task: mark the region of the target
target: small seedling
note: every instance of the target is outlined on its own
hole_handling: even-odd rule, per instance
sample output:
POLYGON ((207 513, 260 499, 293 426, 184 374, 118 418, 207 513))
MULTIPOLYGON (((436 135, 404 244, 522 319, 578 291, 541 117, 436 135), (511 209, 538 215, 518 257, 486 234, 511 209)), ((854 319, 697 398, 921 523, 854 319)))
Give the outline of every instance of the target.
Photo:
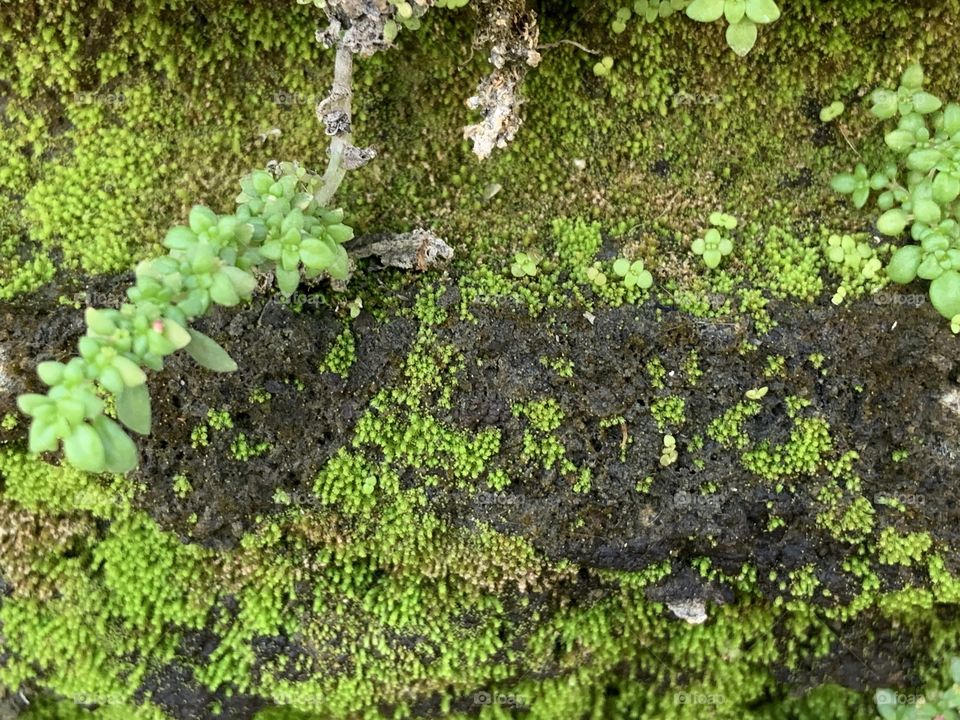
POLYGON ((602 287, 606 285, 607 281, 607 276, 601 269, 599 263, 596 263, 586 270, 586 274, 591 283, 592 283, 598 287, 602 287))
POLYGON ((536 276, 538 269, 538 265, 541 258, 532 253, 517 252, 514 257, 514 262, 511 264, 510 271, 515 278, 532 277, 536 276))
POLYGON ((645 269, 643 260, 637 260, 631 263, 627 258, 619 258, 614 263, 613 267, 614 273, 623 278, 625 284, 628 289, 632 289, 636 287, 643 289, 649 289, 653 283, 653 279, 651 273, 645 269))
POLYGON ((845 109, 845 105, 840 101, 834 101, 829 105, 822 108, 819 115, 821 121, 825 123, 831 122, 842 114, 845 109))
POLYGON ((676 446, 676 440, 673 435, 664 435, 663 441, 663 445, 660 458, 660 463, 662 467, 666 467, 674 463, 678 458, 678 452, 676 446))

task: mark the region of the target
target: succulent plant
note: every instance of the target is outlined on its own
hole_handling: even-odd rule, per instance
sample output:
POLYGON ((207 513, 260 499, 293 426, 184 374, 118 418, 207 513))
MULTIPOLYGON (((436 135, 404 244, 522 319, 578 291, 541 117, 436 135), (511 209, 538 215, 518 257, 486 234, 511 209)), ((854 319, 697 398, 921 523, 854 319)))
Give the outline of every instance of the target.
POLYGON ((904 245, 893 254, 887 267, 887 276, 895 282, 907 284, 918 278, 930 281, 929 296, 934 307, 950 321, 960 312, 960 138, 960 104, 944 104, 939 98, 923 90, 925 79, 922 67, 916 63, 904 70, 897 90, 878 89, 870 95, 871 113, 882 121, 899 117, 897 127, 887 132, 883 140, 894 156, 882 169, 871 174, 863 164, 858 164, 853 173, 840 173, 832 179, 832 187, 839 192, 851 195, 857 208, 865 207, 872 192, 877 192, 876 204, 881 213, 876 222, 877 229, 883 234, 894 237, 900 235, 909 227, 913 244, 904 245))

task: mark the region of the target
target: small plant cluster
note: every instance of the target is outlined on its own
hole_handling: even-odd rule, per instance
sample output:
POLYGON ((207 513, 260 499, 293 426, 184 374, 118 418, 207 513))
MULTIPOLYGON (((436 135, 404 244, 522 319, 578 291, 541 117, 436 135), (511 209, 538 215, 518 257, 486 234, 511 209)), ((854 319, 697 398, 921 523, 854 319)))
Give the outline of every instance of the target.
POLYGON ((190 326, 214 305, 230 307, 249 299, 257 284, 252 270, 273 271, 283 294, 291 295, 299 284, 301 268, 308 278, 324 274, 346 280, 350 262, 341 244, 352 237, 352 230, 342 223, 343 211, 322 209, 314 199, 321 180, 293 163, 281 163, 275 175, 261 170, 242 178, 236 213, 222 216, 201 205, 192 208, 187 225, 171 228, 163 243, 169 254, 141 262, 136 269, 136 282, 119 309, 86 309, 86 333, 78 342, 79 355, 65 362, 49 361, 38 364, 38 376, 49 388, 47 394, 24 394, 17 399, 21 411, 32 417, 28 448, 35 453, 56 451, 62 440, 66 461, 83 471, 123 473, 137 467, 137 447, 120 425, 145 436, 151 429, 151 406, 144 368, 162 370, 164 357, 184 348, 199 365, 218 372, 234 371, 236 364, 219 344, 190 326), (106 401, 112 401, 119 424, 105 415, 106 401))
MULTIPOLYGON (((841 277, 842 281, 832 299, 833 304, 839 305, 849 296, 859 296, 871 288, 880 288, 885 281, 882 272, 883 262, 878 255, 878 250, 865 240, 849 235, 831 234, 826 240, 826 255, 832 266, 841 277)), ((886 251, 887 247, 883 246, 879 250, 886 251)))
POLYGON ((915 720, 940 718, 947 720, 960 718, 960 657, 952 657, 949 664, 949 675, 953 685, 943 691, 932 690, 919 695, 899 693, 889 689, 878 690, 874 697, 878 712, 883 720, 915 720))
POLYGON ((885 134, 885 143, 895 156, 882 169, 872 172, 861 163, 850 173, 837 174, 832 181, 832 187, 839 193, 850 195, 856 208, 864 208, 873 192, 877 192, 876 205, 882 213, 876 223, 878 231, 889 236, 900 236, 908 227, 913 243, 898 248, 887 265, 887 275, 894 283, 907 284, 919 278, 930 281, 929 296, 934 307, 955 326, 960 326, 960 175, 960 104, 945 104, 936 96, 924 91, 925 76, 921 65, 915 64, 905 69, 897 90, 879 89, 870 95, 872 115, 882 120, 899 119, 896 127, 885 134))
POLYGON ((665 18, 685 9, 688 17, 698 22, 711 23, 723 18, 727 21, 726 39, 729 46, 738 56, 745 56, 754 46, 757 39, 758 25, 773 23, 780 17, 780 10, 773 0, 636 0, 631 11, 630 7, 619 7, 612 25, 613 32, 622 33, 626 28, 626 24, 634 13, 643 18, 648 22, 652 22, 659 18, 665 18))
POLYGON ((731 231, 737 227, 738 223, 736 218, 724 213, 714 212, 709 216, 709 221, 712 227, 705 233, 704 237, 696 239, 692 244, 691 248, 694 253, 702 257, 704 262, 708 268, 713 269, 719 266, 722 258, 732 253, 733 249, 733 241, 724 231, 731 231))

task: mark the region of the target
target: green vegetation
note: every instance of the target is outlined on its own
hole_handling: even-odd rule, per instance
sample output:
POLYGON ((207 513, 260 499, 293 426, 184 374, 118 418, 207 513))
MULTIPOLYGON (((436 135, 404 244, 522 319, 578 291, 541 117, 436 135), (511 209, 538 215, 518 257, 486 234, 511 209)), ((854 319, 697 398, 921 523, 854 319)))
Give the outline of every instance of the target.
MULTIPOLYGON (((346 440, 296 479, 302 486, 255 486, 276 504, 229 549, 206 550, 149 519, 142 483, 159 482, 194 526, 208 522, 197 502, 210 478, 194 473, 127 479, 46 464, 13 443, 0 448, 0 508, 15 534, 0 533, 4 656, 0 685, 31 695, 33 717, 164 718, 166 697, 139 691, 170 668, 189 667, 211 718, 246 692, 281 707, 262 710, 260 720, 439 715, 447 717, 780 718, 843 720, 874 717, 870 695, 831 685, 791 694, 783 677, 836 657, 850 628, 873 622, 923 640, 908 682, 944 682, 937 665, 960 645, 960 628, 945 610, 960 600, 951 547, 936 533, 916 532, 917 506, 881 502, 872 495, 885 470, 908 479, 921 448, 898 437, 875 454, 901 462, 863 479, 845 424, 829 421, 839 396, 870 404, 877 390, 813 339, 797 356, 775 339, 791 330, 790 312, 856 313, 884 283, 890 249, 863 232, 871 217, 833 201, 828 179, 840 156, 856 161, 844 137, 863 136, 863 167, 882 167, 888 153, 857 112, 817 120, 820 106, 901 71, 905 57, 924 59, 943 98, 960 91, 952 55, 957 9, 858 0, 832 8, 818 2, 791 2, 744 60, 727 51, 724 21, 738 41, 756 19, 725 2, 715 25, 687 22, 690 2, 635 2, 639 24, 610 35, 621 2, 540 5, 541 62, 524 79, 523 125, 512 144, 478 165, 459 136, 465 95, 489 68, 486 51, 471 52, 475 13, 422 13, 419 3, 395 3, 394 53, 357 60, 354 125, 375 138, 381 159, 344 183, 341 196, 359 233, 401 232, 427 222, 457 247, 452 265, 423 274, 359 269, 350 281, 360 305, 317 292, 323 305, 358 314, 310 363, 350 379, 361 332, 386 332, 398 317, 413 339, 346 427, 346 440), (634 554, 630 571, 544 554, 560 540, 586 557, 618 517, 655 516, 670 500, 675 475, 702 505, 761 492, 756 532, 765 544, 796 534, 795 504, 814 499, 821 542, 849 550, 842 567, 774 571, 691 556, 727 541, 706 527, 669 563, 634 554), (546 325, 557 343, 534 349, 537 386, 503 390, 501 358, 476 355, 457 335, 486 332, 499 313, 517 314, 519 328, 546 325), (733 599, 709 604, 703 625, 682 622, 647 595, 650 586, 690 569, 733 592, 733 599), (732 209, 739 226, 714 228, 737 245, 708 271, 688 249, 712 207, 732 209), (633 356, 602 379, 571 350, 571 340, 592 332, 633 356), (715 362, 715 347, 731 347, 738 383, 727 385, 715 362), (477 420, 468 404, 483 392, 504 396, 477 420), (510 259, 518 247, 538 262, 517 281, 510 259), (549 528, 528 511, 535 499, 557 504, 549 528), (655 326, 663 345, 631 332, 655 326), (594 454, 610 450, 611 469, 595 466, 594 454), (597 502, 618 499, 610 517, 597 502), (587 393, 602 382, 610 397, 587 393)), ((74 292, 73 274, 123 271, 157 255, 168 224, 192 228, 190 207, 227 207, 234 177, 277 156, 320 167, 326 146, 314 120, 317 88, 328 86, 332 58, 313 41, 318 3, 267 5, 218 0, 201 4, 146 2, 108 9, 77 2, 0 7, 0 61, 12 89, 0 126, 0 297, 24 296, 51 278, 67 302, 103 306, 74 292)), ((274 395, 250 383, 184 421, 184 444, 230 466, 269 450, 263 436, 243 425, 244 413, 271 414, 309 380, 289 376, 274 395)), ((144 428, 146 416, 123 380, 141 378, 108 352, 111 330, 87 360, 121 395, 93 389, 81 401, 144 428)), ((312 253, 307 215, 272 227, 271 250, 288 290, 312 253)), ((234 296, 211 276, 208 305, 234 296)), ((54 411, 76 412, 71 390, 54 411)), ((220 215, 203 242, 218 242, 220 215)), ((209 345, 208 362, 228 362, 209 345)), ((306 423, 308 439, 325 429, 306 423)))
POLYGON ((696 239, 691 246, 694 253, 701 256, 706 266, 711 269, 717 268, 723 257, 731 254, 733 250, 733 243, 731 239, 721 234, 721 230, 731 230, 737 227, 737 220, 731 216, 720 213, 713 213, 710 217, 710 223, 715 226, 706 231, 705 237, 696 239))
POLYGON ((281 165, 278 178, 260 170, 242 179, 236 215, 219 216, 200 204, 191 209, 188 226, 176 226, 168 232, 163 243, 170 251, 167 256, 144 262, 137 266, 137 284, 128 291, 129 301, 118 310, 86 309, 87 334, 79 341, 79 356, 65 363, 50 361, 38 365, 39 378, 51 388, 46 395, 28 394, 17 399, 21 410, 32 417, 29 451, 37 453, 57 450, 62 439, 65 458, 83 471, 123 473, 137 467, 137 447, 117 423, 105 416, 100 392, 110 393, 115 399, 118 420, 139 434, 150 433, 151 409, 143 367, 161 371, 164 357, 184 348, 199 365, 219 373, 235 370, 237 365, 216 342, 190 326, 190 322, 206 313, 212 304, 231 307, 249 298, 257 283, 251 270, 264 264, 264 257, 277 263, 273 268, 282 294, 291 295, 299 283, 301 263, 308 278, 324 272, 342 280, 348 276, 347 256, 340 244, 352 237, 352 230, 341 224, 342 212, 322 209, 315 200, 321 179, 290 163, 281 165))
MULTIPOLYGON (((960 105, 953 103, 944 104, 941 99, 923 89, 926 78, 921 65, 915 64, 905 69, 897 90, 877 89, 871 96, 871 114, 881 120, 899 119, 896 128, 885 133, 884 142, 894 155, 873 173, 861 162, 851 174, 835 175, 832 184, 835 190, 851 196, 856 207, 863 208, 873 191, 877 191, 876 204, 882 213, 876 222, 879 231, 890 236, 899 236, 908 226, 914 243, 899 247, 888 263, 887 274, 895 283, 908 284, 919 278, 930 281, 929 297, 937 311, 951 321, 960 314, 960 227, 957 201, 960 196, 960 105)), ((841 245, 831 253, 851 255, 856 248, 841 245)))

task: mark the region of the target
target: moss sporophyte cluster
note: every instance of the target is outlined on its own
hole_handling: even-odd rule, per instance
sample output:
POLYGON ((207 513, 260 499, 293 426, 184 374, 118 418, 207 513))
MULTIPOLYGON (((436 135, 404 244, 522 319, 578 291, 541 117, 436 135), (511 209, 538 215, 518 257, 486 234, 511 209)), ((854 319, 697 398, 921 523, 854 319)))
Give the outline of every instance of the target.
MULTIPOLYGON (((960 592, 952 535, 932 518, 950 483, 929 470, 954 439, 925 420, 952 407, 936 393, 936 366, 908 335, 899 346, 921 390, 901 394, 886 365, 844 349, 852 344, 888 352, 900 332, 939 332, 923 309, 901 315, 887 282, 929 280, 931 302, 949 320, 954 268, 956 112, 927 90, 911 60, 922 56, 941 97, 956 96, 955 5, 677 0, 538 4, 539 40, 519 3, 445 2, 385 0, 369 25, 348 13, 360 3, 143 2, 110 9, 72 1, 43 6, 19 1, 0 8, 0 61, 14 89, 0 121, 0 279, 4 298, 52 278, 54 262, 96 273, 137 267, 123 306, 89 310, 76 357, 37 368, 49 392, 20 399, 31 418, 30 450, 63 450, 68 463, 50 465, 13 443, 0 448, 1 703, 30 698, 26 719, 472 717, 819 720, 932 717, 956 712, 960 626, 953 616, 960 592), (185 423, 179 466, 123 478, 138 458, 130 436, 151 431, 149 379, 180 348, 214 371, 236 367, 226 351, 192 325, 213 307, 241 307, 271 276, 288 297, 304 277, 350 278, 350 299, 319 293, 323 310, 310 314, 330 343, 306 347, 305 377, 196 375, 207 402, 185 423), (353 234, 329 198, 345 167, 366 157, 341 136, 323 177, 303 170, 325 164, 314 95, 335 61, 312 41, 320 6, 358 43, 353 126, 377 139, 380 160, 337 190, 358 232, 407 229, 428 221, 458 242, 452 267, 422 274, 352 268, 342 245, 353 234), (464 73, 500 72, 482 89, 524 88, 523 127, 482 165, 461 135, 464 73), (333 433, 329 453, 309 462, 267 431, 314 383, 347 419, 342 427, 305 420, 302 433, 312 444, 333 433), (235 544, 211 543, 204 488, 235 464, 249 474, 230 488, 240 506, 262 493, 269 510, 242 519, 235 544), (472 49, 476 19, 526 31, 500 67, 472 49), (854 105, 876 79, 903 76, 900 88, 870 96, 876 119, 901 123, 885 143, 854 105), (864 166, 833 182, 855 205, 838 202, 828 180, 856 146, 864 166), (898 423, 913 394, 925 403, 909 433, 898 423), (533 47, 543 57, 522 80, 513 62, 533 47), (244 177, 235 210, 223 215, 236 178, 254 166, 267 167, 244 177), (680 620, 683 605, 704 607, 702 624, 680 620), (913 238, 898 250, 872 230, 887 234, 913 238), (300 164, 264 165, 272 157, 302 158, 300 164)), ((325 105, 324 126, 343 132, 343 97, 325 105)), ((1 429, 14 434, 26 424, 11 411, 1 429)))

